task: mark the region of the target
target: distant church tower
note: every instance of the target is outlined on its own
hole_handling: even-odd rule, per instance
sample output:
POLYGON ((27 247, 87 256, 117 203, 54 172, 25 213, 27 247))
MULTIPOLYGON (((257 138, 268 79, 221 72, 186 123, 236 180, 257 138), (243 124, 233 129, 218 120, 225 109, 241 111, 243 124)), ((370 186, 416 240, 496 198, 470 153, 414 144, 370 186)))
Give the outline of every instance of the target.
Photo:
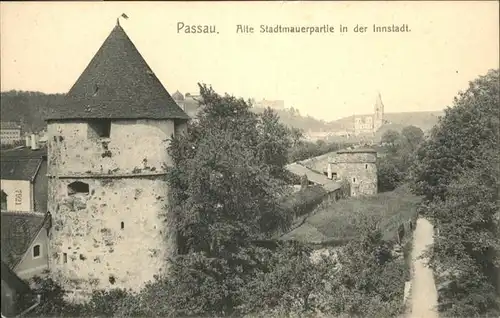
POLYGON ((94 57, 65 97, 65 102, 47 116, 48 134, 48 161, 49 189, 48 208, 53 218, 50 240, 49 262, 52 276, 66 290, 73 291, 77 299, 96 289, 129 288, 137 291, 156 274, 166 271, 166 258, 175 251, 175 243, 167 215, 167 184, 165 178, 167 167, 172 163, 166 151, 172 135, 186 132, 188 116, 175 102, 154 74, 118 22, 94 57))
POLYGON ((373 133, 374 131, 374 133, 383 125, 384 117, 384 105, 382 101, 380 93, 378 93, 378 94, 374 108, 373 133))

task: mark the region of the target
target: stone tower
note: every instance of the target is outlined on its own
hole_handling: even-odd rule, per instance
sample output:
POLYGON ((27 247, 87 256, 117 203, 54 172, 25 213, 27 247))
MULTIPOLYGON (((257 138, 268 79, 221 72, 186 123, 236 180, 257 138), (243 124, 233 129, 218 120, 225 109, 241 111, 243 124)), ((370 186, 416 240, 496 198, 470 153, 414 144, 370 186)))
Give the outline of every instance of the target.
POLYGON ((374 108, 373 130, 374 134, 383 124, 384 112, 384 105, 382 101, 380 93, 378 93, 376 101, 374 108))
POLYGON ((175 251, 175 243, 167 215, 167 184, 165 178, 166 170, 171 161, 166 151, 172 135, 185 132, 189 117, 178 106, 157 78, 117 21, 117 24, 66 96, 64 103, 54 108, 46 118, 48 127, 48 165, 49 187, 48 210, 52 213, 53 225, 50 235, 49 261, 52 277, 76 296, 84 297, 94 289, 128 288, 138 290, 155 275, 166 270, 166 257, 175 251))
POLYGON ((338 151, 335 156, 331 158, 331 162, 333 165, 332 170, 336 172, 338 179, 345 180, 349 183, 350 186, 351 196, 368 196, 377 194, 377 184, 378 180, 377 175, 377 169, 376 165, 377 155, 376 151, 372 149, 364 149, 358 148, 358 149, 338 151))

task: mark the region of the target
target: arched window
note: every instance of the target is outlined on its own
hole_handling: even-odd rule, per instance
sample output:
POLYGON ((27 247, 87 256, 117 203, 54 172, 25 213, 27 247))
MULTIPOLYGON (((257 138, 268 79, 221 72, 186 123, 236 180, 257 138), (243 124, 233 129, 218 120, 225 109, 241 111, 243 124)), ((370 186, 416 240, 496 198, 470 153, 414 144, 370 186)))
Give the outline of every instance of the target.
POLYGON ((7 199, 8 195, 2 190, 1 191, 1 195, 0 193, 1 199, 1 210, 7 210, 7 199))
POLYGON ((86 183, 78 181, 76 181, 69 184, 67 189, 68 191, 68 195, 73 195, 79 193, 85 194, 89 194, 89 185, 86 183))

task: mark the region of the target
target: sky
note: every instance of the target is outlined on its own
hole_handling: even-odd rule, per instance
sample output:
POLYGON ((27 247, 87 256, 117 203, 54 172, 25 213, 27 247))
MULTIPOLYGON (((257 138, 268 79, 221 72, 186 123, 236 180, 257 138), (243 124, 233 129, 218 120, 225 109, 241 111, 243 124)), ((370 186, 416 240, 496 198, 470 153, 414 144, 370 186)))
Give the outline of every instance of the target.
POLYGON ((452 104, 453 98, 459 91, 467 88, 468 82, 492 69, 499 67, 499 1, 383 2, 128 2, 4 2, 0 3, 1 91, 16 90, 40 91, 46 93, 65 93, 72 86, 115 25, 117 17, 124 13, 130 18, 120 23, 159 79, 172 95, 176 90, 197 93, 197 82, 209 84, 219 93, 228 93, 239 97, 285 101, 285 106, 298 108, 302 113, 326 120, 333 120, 351 115, 372 113, 377 94, 381 94, 387 112, 398 112, 440 110, 452 104), (308 34, 259 34, 260 24, 273 26, 278 24, 289 26, 334 26, 334 33, 308 34), (218 34, 186 34, 176 29, 180 21, 186 25, 215 25, 218 34), (372 33, 372 25, 408 24, 410 33, 372 33), (237 24, 254 26, 254 34, 236 34, 237 24), (366 33, 353 33, 355 25, 368 26, 366 33), (348 33, 339 33, 339 24, 349 27, 348 33))

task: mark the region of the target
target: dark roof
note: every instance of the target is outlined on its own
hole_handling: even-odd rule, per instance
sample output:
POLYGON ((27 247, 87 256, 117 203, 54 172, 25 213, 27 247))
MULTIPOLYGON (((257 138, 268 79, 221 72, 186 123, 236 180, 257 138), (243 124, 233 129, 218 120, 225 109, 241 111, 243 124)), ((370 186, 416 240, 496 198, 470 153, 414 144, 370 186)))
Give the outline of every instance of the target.
POLYGON ((49 219, 49 214, 44 214, 33 212, 19 212, 1 211, 1 260, 7 264, 10 268, 14 268, 18 264, 45 223, 49 219))
POLYGON ((8 286, 9 286, 15 290, 19 293, 26 294, 31 292, 31 290, 27 282, 24 281, 15 274, 7 264, 2 261, 1 262, 1 273, 2 281, 6 282, 8 286))
POLYGON ((36 150, 32 150, 31 148, 22 146, 24 147, 12 148, 14 149, 1 150, 0 153, 0 157, 3 161, 4 158, 13 158, 17 159, 24 158, 38 158, 36 159, 42 158, 47 156, 47 148, 44 147, 36 150))
POLYGON ((36 150, 32 150, 29 148, 24 147, 22 148, 6 150, 0 152, 0 178, 4 180, 24 180, 33 181, 38 172, 40 166, 42 162, 46 158, 47 154, 46 148, 36 150))
POLYGON ((368 148, 357 148, 355 149, 346 149, 337 151, 338 154, 345 153, 376 153, 378 152, 374 149, 368 148))
POLYGON ((104 118, 123 119, 190 119, 175 102, 160 82, 134 45, 121 26, 117 24, 66 96, 63 103, 51 109, 45 120, 81 119, 104 118))

